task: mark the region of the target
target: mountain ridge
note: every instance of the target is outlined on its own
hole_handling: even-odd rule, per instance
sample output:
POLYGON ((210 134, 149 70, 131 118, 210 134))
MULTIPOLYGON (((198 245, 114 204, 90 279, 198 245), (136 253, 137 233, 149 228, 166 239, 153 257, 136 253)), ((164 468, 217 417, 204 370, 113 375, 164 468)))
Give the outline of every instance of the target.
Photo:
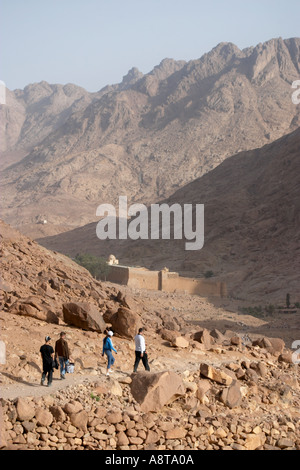
POLYGON ((106 202, 116 203, 120 194, 126 194, 131 202, 153 203, 171 195, 176 190, 213 169, 229 156, 267 144, 296 129, 300 124, 299 108, 292 103, 292 82, 298 78, 300 57, 300 38, 293 38, 288 40, 276 39, 242 50, 231 43, 221 43, 199 59, 187 62, 165 59, 148 74, 143 75, 134 69, 121 84, 114 85, 91 96, 87 95, 81 102, 74 101, 74 88, 67 118, 43 138, 25 158, 2 171, 3 219, 33 237, 56 233, 94 221, 97 205, 106 202), (35 222, 42 217, 48 220, 48 225, 42 229, 35 222))

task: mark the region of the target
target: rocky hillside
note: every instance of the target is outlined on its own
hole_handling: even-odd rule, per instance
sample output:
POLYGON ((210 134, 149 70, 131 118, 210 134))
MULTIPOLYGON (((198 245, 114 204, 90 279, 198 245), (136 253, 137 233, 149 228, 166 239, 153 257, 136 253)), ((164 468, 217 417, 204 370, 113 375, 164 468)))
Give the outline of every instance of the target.
POLYGON ((294 361, 290 342, 299 337, 299 326, 289 317, 289 329, 285 331, 285 321, 272 317, 261 319, 233 313, 226 299, 217 307, 196 296, 132 290, 96 281, 89 274, 66 257, 45 249, 5 224, 0 223, 2 276, 0 288, 2 309, 0 313, 1 331, 0 356, 1 361, 0 448, 8 449, 115 450, 213 450, 300 449, 299 408, 300 404, 299 367, 294 361), (76 372, 59 381, 59 372, 55 371, 51 388, 40 385, 41 371, 40 347, 46 335, 51 335, 53 345, 62 328, 66 333, 76 372), (133 337, 139 324, 144 325, 151 372, 142 372, 142 365, 136 374, 132 374, 134 355, 133 337), (118 352, 114 372, 106 378, 106 361, 101 356, 103 328, 111 324, 116 334, 113 340, 118 352))
MULTIPOLYGON (((238 152, 255 148, 271 142, 299 127, 299 107, 292 103, 292 81, 299 79, 300 43, 298 38, 285 40, 277 39, 243 50, 230 43, 222 43, 199 59, 187 62, 166 59, 149 74, 143 75, 133 68, 124 78, 121 84, 109 87, 92 96, 69 86, 61 87, 44 84, 32 85, 29 89, 38 91, 44 98, 34 100, 32 108, 23 105, 27 92, 14 92, 11 101, 18 110, 18 117, 5 127, 12 137, 5 137, 10 149, 23 153, 35 146, 28 156, 2 173, 2 212, 4 220, 32 236, 51 234, 94 221, 96 208, 102 202, 116 203, 119 195, 127 195, 130 201, 152 203, 169 196, 179 188, 217 166, 226 158, 238 152), (48 220, 47 226, 36 225, 39 216, 48 220), (19 130, 9 130, 15 125, 19 130)), ((2 111, 9 121, 10 101, 2 111)))
POLYGON ((127 328, 136 328, 139 317, 143 310, 143 305, 133 298, 125 298, 120 291, 113 286, 95 280, 90 273, 67 257, 47 250, 1 221, 0 226, 1 248, 1 265, 2 269, 0 285, 1 299, 1 307, 6 313, 32 318, 56 325, 70 325, 90 331, 103 332, 107 326, 104 319, 105 315, 109 316, 109 325, 116 321, 112 315, 118 315, 120 325, 122 321, 122 314, 127 316, 131 321, 130 325, 116 326, 115 331, 128 337, 127 328))
POLYGON ((299 379, 299 366, 292 364, 291 353, 285 349, 284 342, 280 339, 261 337, 257 340, 252 340, 247 336, 232 335, 229 331, 225 337, 217 330, 198 329, 197 334, 191 336, 191 331, 183 337, 178 331, 162 330, 159 335, 147 329, 151 371, 132 374, 133 348, 128 340, 116 338, 114 344, 118 351, 116 358, 116 368, 108 379, 105 374, 105 363, 101 359, 99 351, 99 338, 96 333, 84 332, 67 327, 67 338, 75 359, 75 373, 67 375, 66 380, 60 381, 56 371, 51 389, 39 385, 41 373, 39 360, 32 355, 32 346, 25 348, 24 336, 30 337, 32 341, 37 342, 37 332, 46 331, 56 338, 59 330, 51 331, 54 327, 25 317, 22 329, 17 317, 11 315, 5 325, 5 337, 9 336, 9 330, 14 327, 15 335, 21 332, 19 349, 16 340, 14 353, 1 374, 1 408, 2 418, 0 448, 43 450, 217 450, 300 450, 299 406, 300 402, 299 379), (23 374, 17 379, 16 367, 21 362, 23 374), (172 344, 175 338, 180 338, 176 345, 172 344))
POLYGON ((260 149, 242 153, 227 159, 214 170, 182 188, 164 201, 170 206, 175 203, 183 204, 205 204, 205 238, 204 247, 198 251, 185 251, 185 240, 141 240, 131 241, 117 240, 99 241, 96 235, 96 224, 90 224, 81 228, 52 237, 41 239, 40 243, 49 248, 74 256, 78 253, 89 253, 106 256, 107 252, 112 253, 124 264, 145 266, 151 269, 162 269, 166 266, 185 275, 202 275, 207 271, 212 271, 217 278, 227 282, 229 295, 237 298, 274 303, 283 301, 288 291, 296 302, 300 302, 299 281, 300 254, 299 250, 300 196, 299 163, 300 128, 293 133, 260 149))

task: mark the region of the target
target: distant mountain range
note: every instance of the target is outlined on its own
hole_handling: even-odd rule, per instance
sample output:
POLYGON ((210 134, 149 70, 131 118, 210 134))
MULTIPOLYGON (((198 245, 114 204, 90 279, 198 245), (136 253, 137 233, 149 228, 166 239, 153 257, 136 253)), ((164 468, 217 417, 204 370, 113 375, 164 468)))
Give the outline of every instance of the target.
MULTIPOLYGON (((95 221, 97 206, 105 201, 116 205, 119 195, 128 195, 129 203, 138 202, 150 204, 169 197, 176 191, 215 168, 232 155, 263 146, 297 129, 300 125, 300 108, 292 103, 292 82, 300 78, 300 38, 284 40, 280 38, 242 50, 230 43, 222 43, 199 59, 186 62, 166 59, 145 76, 135 68, 131 69, 120 84, 109 86, 96 93, 90 93, 74 85, 50 85, 45 82, 29 85, 23 90, 7 91, 7 104, 0 107, 1 131, 1 199, 2 218, 29 236, 35 237, 54 234, 95 221), (43 219, 48 221, 47 225, 36 224, 43 219)), ((224 181, 214 179, 215 189, 223 186, 224 181)), ((231 193, 238 181, 229 180, 234 187, 226 186, 231 193)))
POLYGON ((274 304, 278 302, 284 305, 286 293, 290 293, 293 302, 300 301, 300 284, 299 279, 300 253, 300 128, 292 133, 260 149, 240 153, 227 159, 215 169, 178 190, 170 197, 162 201, 170 206, 176 203, 183 204, 205 204, 205 228, 204 247, 198 251, 185 251, 185 240, 116 240, 100 241, 96 235, 96 222, 59 235, 38 240, 44 247, 74 256, 78 253, 87 253, 107 257, 112 253, 119 259, 120 264, 145 266, 151 269, 162 269, 166 266, 187 276, 203 276, 206 271, 212 271, 214 278, 227 282, 229 295, 237 298, 274 304))

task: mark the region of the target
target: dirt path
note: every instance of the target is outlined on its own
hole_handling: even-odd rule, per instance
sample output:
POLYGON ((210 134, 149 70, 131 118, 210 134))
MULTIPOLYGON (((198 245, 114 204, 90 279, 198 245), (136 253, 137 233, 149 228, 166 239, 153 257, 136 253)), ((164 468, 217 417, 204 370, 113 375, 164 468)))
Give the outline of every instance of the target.
MULTIPOLYGON (((40 397, 54 394, 59 391, 88 381, 90 383, 109 380, 106 376, 106 369, 104 365, 92 373, 83 374, 79 373, 67 374, 64 380, 59 379, 59 372, 55 371, 53 377, 53 381, 51 387, 43 386, 40 385, 40 380, 33 378, 32 383, 24 380, 17 379, 10 375, 9 378, 15 381, 11 384, 1 384, 0 391, 0 398, 13 400, 19 397, 40 397)), ((200 362, 205 362, 216 367, 232 362, 239 361, 245 358, 243 354, 237 351, 233 352, 227 351, 226 355, 205 352, 197 350, 194 350, 192 357, 188 355, 183 351, 172 351, 170 356, 169 348, 165 348, 169 355, 164 354, 160 357, 154 357, 150 362, 151 371, 156 372, 160 372, 164 370, 171 370, 182 376, 185 370, 194 371, 198 371, 200 362)), ((130 376, 132 372, 132 367, 127 364, 123 364, 122 370, 118 364, 111 375, 111 379, 119 379, 125 376, 130 376)), ((143 370, 141 365, 139 370, 143 370)))
POLYGON ((0 398, 13 400, 19 397, 40 397, 48 395, 55 393, 60 390, 64 389, 71 386, 75 386, 88 380, 91 382, 99 380, 99 375, 83 374, 85 375, 73 374, 67 374, 66 379, 62 380, 54 375, 53 380, 51 387, 47 387, 47 385, 41 386, 39 382, 35 380, 34 382, 30 383, 31 382, 20 381, 13 384, 5 385, 1 385, 0 392, 0 398))

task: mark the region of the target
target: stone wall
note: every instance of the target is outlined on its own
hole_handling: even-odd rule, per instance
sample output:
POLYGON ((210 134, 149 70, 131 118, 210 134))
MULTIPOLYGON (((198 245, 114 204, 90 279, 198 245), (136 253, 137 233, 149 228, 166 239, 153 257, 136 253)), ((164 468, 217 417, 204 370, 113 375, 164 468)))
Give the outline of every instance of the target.
POLYGON ((194 295, 226 297, 227 295, 227 291, 226 284, 223 282, 201 279, 190 278, 182 277, 177 273, 163 272, 162 270, 161 275, 162 279, 161 286, 161 290, 168 292, 183 292, 194 295))
POLYGON ((227 295, 226 283, 222 282, 203 279, 188 278, 179 276, 179 274, 175 272, 159 271, 150 271, 144 268, 137 268, 117 265, 111 267, 108 277, 108 281, 135 288, 153 290, 160 290, 168 292, 182 292, 194 295, 209 296, 226 297, 227 295))
POLYGON ((123 285, 128 285, 129 279, 129 267, 116 265, 111 265, 110 268, 109 273, 106 277, 107 281, 123 285))

